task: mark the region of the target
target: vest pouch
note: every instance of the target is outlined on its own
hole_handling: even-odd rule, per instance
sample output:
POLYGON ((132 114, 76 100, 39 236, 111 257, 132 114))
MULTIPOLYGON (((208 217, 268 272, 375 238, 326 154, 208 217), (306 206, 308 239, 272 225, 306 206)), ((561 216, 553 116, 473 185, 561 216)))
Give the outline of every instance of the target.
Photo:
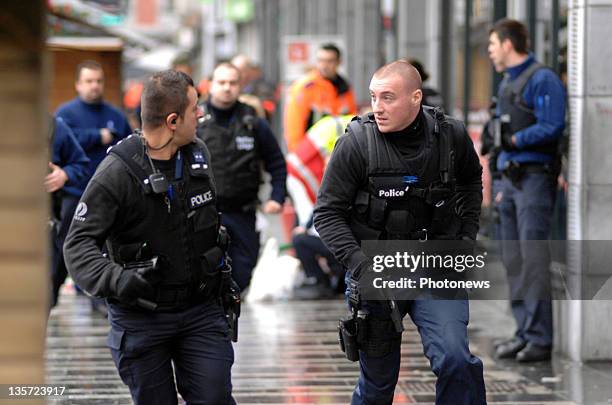
POLYGON ((364 191, 359 191, 353 203, 353 213, 350 225, 352 231, 359 240, 378 240, 385 225, 385 212, 387 205, 386 200, 377 198, 364 191))
POLYGON ((380 230, 384 229, 385 221, 385 212, 387 207, 387 203, 385 199, 381 199, 371 195, 370 193, 363 191, 359 191, 353 204, 353 209, 357 215, 358 218, 369 226, 380 230))
POLYGON ((441 200, 436 204, 434 205, 430 233, 432 238, 442 240, 456 240, 460 230, 461 224, 460 218, 456 212, 456 205, 458 194, 456 194, 449 199, 441 200))
POLYGON ((368 214, 368 224, 378 229, 384 228, 385 224, 386 211, 387 205, 387 200, 383 199, 370 195, 369 207, 368 214))
POLYGON ((451 199, 453 196, 449 188, 432 185, 427 191, 425 198, 426 203, 435 207, 445 205, 449 199, 451 199))
POLYGON ((216 245, 216 241, 218 233, 218 214, 216 209, 214 192, 207 187, 198 190, 188 195, 190 211, 188 215, 194 234, 194 246, 201 252, 216 245))
POLYGON ((386 223, 385 228, 388 234, 398 235, 411 233, 415 229, 416 223, 414 216, 406 209, 400 210, 390 210, 388 214, 386 223))
POLYGON ((200 255, 200 274, 197 281, 196 294, 205 297, 212 297, 219 294, 221 279, 221 264, 224 253, 219 247, 215 246, 207 251, 200 255))

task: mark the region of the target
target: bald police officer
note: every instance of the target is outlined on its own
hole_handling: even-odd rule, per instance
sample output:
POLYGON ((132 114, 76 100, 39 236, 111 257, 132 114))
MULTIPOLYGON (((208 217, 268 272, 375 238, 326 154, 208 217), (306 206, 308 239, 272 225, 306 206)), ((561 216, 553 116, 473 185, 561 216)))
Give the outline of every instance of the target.
MULTIPOLYGON (((347 276, 358 284, 360 274, 372 264, 363 251, 359 242, 369 239, 475 239, 482 197, 481 167, 471 141, 462 123, 444 115, 438 110, 421 108, 422 93, 420 75, 407 61, 400 60, 381 67, 369 83, 373 113, 352 121, 334 149, 319 192, 315 213, 315 225, 323 241, 348 271, 347 276), (433 221, 439 206, 443 206, 452 217, 447 221, 433 221), (445 195, 446 205, 434 199, 433 195, 445 195), (411 192, 392 193, 400 188, 411 192), (410 187, 406 188, 405 179, 411 179, 410 187), (452 153, 443 145, 452 145, 452 153), (452 171, 453 153, 455 166, 452 171)), ((420 333, 425 354, 438 378, 436 386, 436 404, 471 405, 486 404, 482 362, 470 353, 468 346, 467 327, 469 315, 468 301, 464 299, 452 300, 421 299, 398 302, 399 318, 409 314, 420 333)), ((391 404, 399 374, 401 334, 385 301, 366 301, 361 304, 369 311, 364 326, 367 331, 363 340, 358 342, 361 374, 351 404, 391 404)))

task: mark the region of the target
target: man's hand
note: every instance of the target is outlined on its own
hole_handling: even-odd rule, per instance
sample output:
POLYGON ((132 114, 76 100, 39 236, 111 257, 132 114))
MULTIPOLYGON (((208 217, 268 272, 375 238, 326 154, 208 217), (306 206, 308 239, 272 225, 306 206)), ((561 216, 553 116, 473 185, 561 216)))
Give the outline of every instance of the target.
POLYGON ((295 226, 297 227, 293 228, 292 233, 294 235, 300 235, 306 233, 306 228, 302 226, 295 226))
POLYGON ((100 131, 101 141, 102 145, 107 145, 113 142, 114 136, 112 132, 107 128, 101 128, 100 131))
POLYGON ((50 162, 49 163, 49 167, 52 171, 45 178, 44 185, 47 192, 51 193, 56 191, 62 188, 68 180, 68 176, 62 168, 50 162))
POLYGON ((505 151, 511 151, 516 150, 516 139, 514 135, 508 132, 503 132, 501 142, 502 140, 502 149, 505 151))
POLYGON ((276 201, 272 200, 268 200, 265 204, 263 208, 264 213, 269 214, 277 214, 281 213, 282 209, 282 205, 276 201))
POLYGON ((566 180, 564 175, 562 174, 560 174, 557 179, 557 187, 559 190, 563 190, 566 193, 568 193, 568 189, 569 185, 568 181, 566 180))
POLYGON ((117 291, 116 291, 118 298, 128 301, 128 302, 138 298, 143 298, 148 299, 153 298, 155 292, 153 287, 138 270, 123 270, 117 283, 117 291))

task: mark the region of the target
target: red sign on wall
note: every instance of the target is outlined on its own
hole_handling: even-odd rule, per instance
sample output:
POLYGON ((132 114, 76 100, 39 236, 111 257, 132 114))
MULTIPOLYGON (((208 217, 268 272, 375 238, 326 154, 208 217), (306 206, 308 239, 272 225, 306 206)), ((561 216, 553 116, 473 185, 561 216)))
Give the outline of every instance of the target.
POLYGON ((136 20, 138 24, 143 25, 154 25, 157 21, 157 0, 137 0, 136 7, 136 20))
POLYGON ((298 42, 294 43, 290 43, 288 47, 288 58, 289 62, 294 62, 292 63, 301 62, 307 62, 309 58, 309 44, 304 42, 298 42))

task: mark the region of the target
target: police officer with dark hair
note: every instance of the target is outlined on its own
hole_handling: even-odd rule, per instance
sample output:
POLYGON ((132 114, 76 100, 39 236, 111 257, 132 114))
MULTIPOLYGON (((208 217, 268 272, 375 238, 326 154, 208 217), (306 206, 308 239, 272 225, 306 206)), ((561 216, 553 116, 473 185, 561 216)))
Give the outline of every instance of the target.
POLYGON ((502 149, 497 160, 497 168, 502 172, 500 212, 500 227, 502 243, 502 256, 509 280, 512 311, 517 325, 515 335, 497 346, 496 355, 500 358, 514 358, 520 362, 540 361, 550 359, 553 336, 553 327, 550 273, 550 256, 547 243, 541 242, 549 238, 557 173, 557 153, 565 122, 565 92, 561 81, 554 72, 535 61, 533 54, 529 53, 527 28, 516 20, 503 19, 497 22, 490 31, 488 52, 497 72, 506 72, 498 90, 497 116, 500 121, 499 126, 498 144, 502 149))
POLYGON ((234 278, 241 290, 246 289, 250 282, 253 269, 256 265, 260 246, 259 234, 256 229, 256 210, 259 203, 258 194, 262 179, 262 168, 270 174, 272 189, 270 197, 262 206, 265 214, 277 214, 281 212, 286 194, 286 163, 275 137, 266 121, 257 117, 255 110, 250 106, 237 100, 240 93, 240 70, 230 63, 220 63, 213 72, 210 90, 210 98, 204 106, 205 114, 198 129, 198 135, 206 144, 211 152, 211 163, 217 183, 217 196, 219 210, 223 213, 222 220, 232 240, 229 253, 232 260, 234 278))
POLYGON ((90 295, 107 298, 111 327, 108 344, 121 378, 129 387, 135 404, 177 404, 177 390, 187 403, 210 404, 232 404, 230 373, 234 358, 226 312, 232 314, 228 295, 237 293, 224 254, 227 243, 220 228, 216 203, 216 190, 210 166, 210 155, 205 145, 196 138, 197 119, 202 116, 192 78, 183 73, 170 70, 154 74, 145 84, 142 96, 142 133, 136 133, 112 148, 89 183, 77 207, 64 249, 67 265, 71 276, 90 295), (105 242, 109 253, 107 258, 101 250, 105 242))
MULTIPOLYGON (((463 125, 437 110, 421 107, 422 94, 420 77, 415 68, 403 59, 384 66, 375 73, 369 85, 373 114, 354 119, 348 126, 346 134, 338 139, 320 189, 315 210, 315 225, 323 241, 348 271, 347 284, 359 283, 359 275, 372 264, 359 245, 361 241, 371 239, 476 239, 482 195, 481 168, 472 143, 463 125), (448 214, 448 220, 437 215, 443 212, 448 214), (390 192, 397 189, 410 191, 399 193, 390 192), (380 197, 385 194, 397 197, 380 197)), ((436 404, 486 404, 482 362, 469 352, 467 332, 469 312, 467 299, 450 300, 421 299, 397 302, 396 308, 384 301, 364 301, 369 313, 365 319, 365 333, 358 343, 361 374, 351 404, 391 404, 400 368, 401 318, 408 313, 418 328, 425 352, 438 379, 436 386, 436 404), (400 312, 396 323, 393 315, 400 312)))

